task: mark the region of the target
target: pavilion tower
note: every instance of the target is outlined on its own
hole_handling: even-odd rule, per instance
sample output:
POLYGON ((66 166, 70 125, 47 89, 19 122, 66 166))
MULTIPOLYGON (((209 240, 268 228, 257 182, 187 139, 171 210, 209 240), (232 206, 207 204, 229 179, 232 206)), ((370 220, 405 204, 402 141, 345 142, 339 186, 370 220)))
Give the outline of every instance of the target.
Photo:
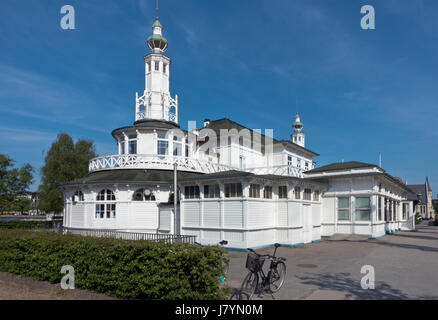
POLYGON ((304 125, 302 124, 300 120, 300 116, 297 111, 295 118, 295 121, 292 127, 294 131, 291 136, 291 138, 292 142, 302 147, 305 147, 305 135, 302 131, 304 125))
POLYGON ((152 26, 153 33, 147 40, 148 46, 152 52, 144 57, 145 65, 145 89, 144 94, 140 97, 136 92, 136 104, 135 121, 146 120, 157 120, 168 121, 178 123, 178 96, 174 99, 170 96, 169 85, 169 80, 171 59, 164 54, 168 46, 167 40, 162 33, 163 28, 159 20, 158 11, 158 7, 155 21, 152 26))

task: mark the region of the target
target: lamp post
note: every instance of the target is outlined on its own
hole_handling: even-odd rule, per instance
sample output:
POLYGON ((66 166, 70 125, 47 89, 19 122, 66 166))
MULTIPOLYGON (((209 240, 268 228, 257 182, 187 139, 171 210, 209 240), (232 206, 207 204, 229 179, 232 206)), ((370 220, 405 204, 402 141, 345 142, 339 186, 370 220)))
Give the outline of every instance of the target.
POLYGON ((177 217, 177 164, 175 161, 174 166, 174 198, 173 196, 174 204, 174 234, 176 235, 178 234, 177 217))

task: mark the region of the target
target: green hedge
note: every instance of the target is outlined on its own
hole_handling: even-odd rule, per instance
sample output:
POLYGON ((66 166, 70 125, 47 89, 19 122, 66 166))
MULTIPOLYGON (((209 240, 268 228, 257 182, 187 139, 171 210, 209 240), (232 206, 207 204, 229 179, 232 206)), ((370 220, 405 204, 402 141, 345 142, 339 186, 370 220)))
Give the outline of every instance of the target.
POLYGON ((0 221, 0 229, 52 229, 53 227, 53 222, 51 221, 30 221, 20 220, 16 221, 0 221))
POLYGON ((219 277, 223 272, 222 262, 225 250, 217 246, 205 247, 183 244, 169 244, 144 241, 130 241, 114 239, 92 238, 73 235, 64 235, 52 233, 0 229, 0 271, 7 272, 58 284, 63 276, 60 272, 63 265, 73 265, 75 272, 75 287, 93 291, 120 298, 131 299, 221 299, 225 298, 225 292, 219 286, 219 277))

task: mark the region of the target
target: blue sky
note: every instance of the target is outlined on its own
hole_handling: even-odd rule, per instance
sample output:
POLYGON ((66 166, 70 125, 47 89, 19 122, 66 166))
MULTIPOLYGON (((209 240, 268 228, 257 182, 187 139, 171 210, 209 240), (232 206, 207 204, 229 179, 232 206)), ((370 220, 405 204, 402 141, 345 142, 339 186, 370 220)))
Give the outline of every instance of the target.
MULTIPOLYGON (((434 0, 381 0, 377 1, 343 0, 160 0, 160 20, 169 43, 167 54, 172 59, 171 74, 171 93, 179 95, 180 123, 185 129, 188 120, 216 119, 226 117, 252 128, 273 128, 276 138, 289 139, 297 102, 307 136, 307 147, 321 154, 316 160, 319 165, 345 160, 354 160, 378 164, 378 156, 382 154, 384 169, 393 175, 408 179, 409 183, 422 183, 428 174, 434 193, 438 193, 437 149, 438 87, 438 66, 436 60, 438 45, 438 2, 434 0), (363 31, 360 27, 361 7, 366 4, 374 5, 376 13, 376 30, 363 31)), ((109 133, 114 129, 134 122, 134 92, 144 90, 144 72, 143 57, 149 50, 146 44, 155 15, 155 0, 119 0, 43 1, 3 0, 0 5, 0 152, 8 154, 20 164, 28 161, 38 170, 43 165, 44 153, 59 132, 67 132, 76 139, 80 137, 94 139, 99 155, 116 153, 116 145, 109 133), (60 9, 63 4, 73 5, 76 12, 76 30, 67 31, 60 28, 60 9)), ((38 178, 32 189, 37 189, 38 178)))

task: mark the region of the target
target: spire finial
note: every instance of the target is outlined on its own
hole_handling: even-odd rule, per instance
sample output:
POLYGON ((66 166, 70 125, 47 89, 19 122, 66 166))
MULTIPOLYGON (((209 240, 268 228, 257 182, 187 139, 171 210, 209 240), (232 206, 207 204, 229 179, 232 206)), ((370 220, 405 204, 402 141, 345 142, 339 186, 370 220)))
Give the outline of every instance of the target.
POLYGON ((159 17, 159 2, 160 1, 156 0, 156 18, 158 21, 159 17))

